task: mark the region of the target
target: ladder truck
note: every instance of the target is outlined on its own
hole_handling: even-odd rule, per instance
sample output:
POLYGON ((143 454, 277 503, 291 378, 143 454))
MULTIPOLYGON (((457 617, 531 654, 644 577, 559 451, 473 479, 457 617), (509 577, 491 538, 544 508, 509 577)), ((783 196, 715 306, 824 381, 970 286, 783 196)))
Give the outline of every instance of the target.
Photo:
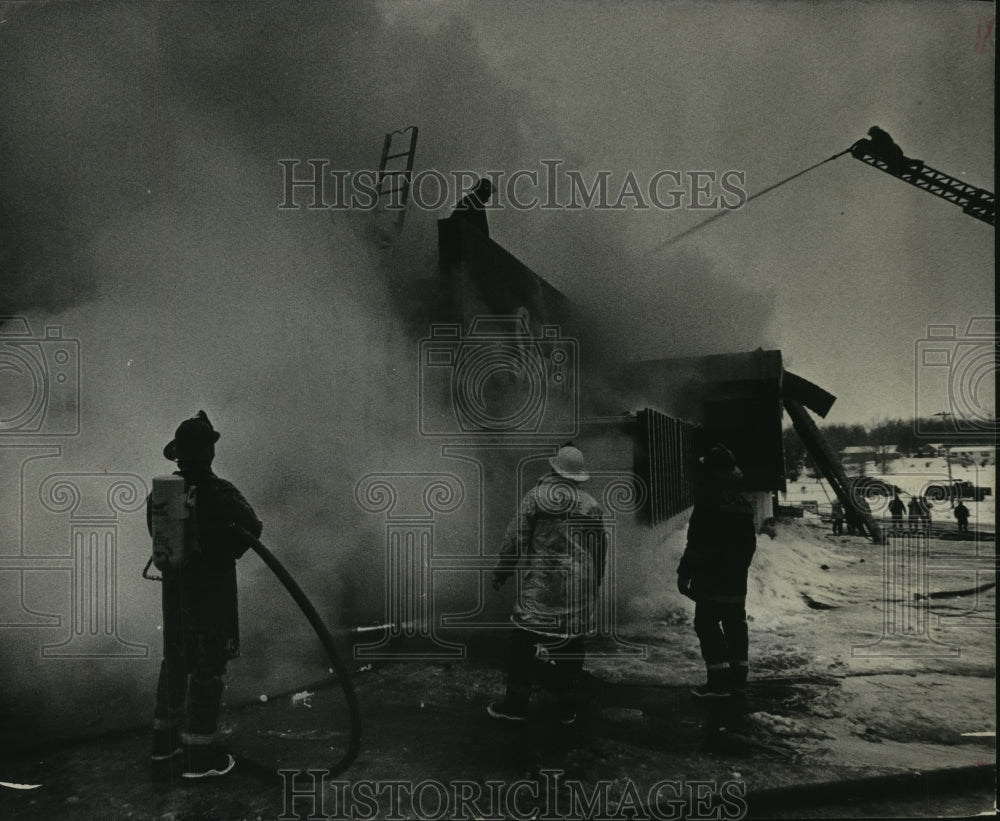
POLYGON ((868 130, 868 137, 857 141, 848 151, 854 158, 898 179, 957 205, 968 215, 995 226, 995 195, 990 191, 974 186, 928 166, 923 161, 906 157, 901 149, 886 132, 876 125, 868 130))

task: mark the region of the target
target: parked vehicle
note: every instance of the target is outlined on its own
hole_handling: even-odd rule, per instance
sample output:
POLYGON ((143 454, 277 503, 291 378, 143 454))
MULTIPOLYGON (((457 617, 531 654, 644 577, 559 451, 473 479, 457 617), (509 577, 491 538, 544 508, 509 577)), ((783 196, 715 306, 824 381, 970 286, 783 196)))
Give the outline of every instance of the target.
POLYGON ((950 484, 946 481, 935 482, 927 486, 925 494, 928 498, 934 501, 952 501, 963 499, 981 502, 987 496, 992 495, 992 489, 988 487, 977 486, 967 480, 952 480, 950 484))

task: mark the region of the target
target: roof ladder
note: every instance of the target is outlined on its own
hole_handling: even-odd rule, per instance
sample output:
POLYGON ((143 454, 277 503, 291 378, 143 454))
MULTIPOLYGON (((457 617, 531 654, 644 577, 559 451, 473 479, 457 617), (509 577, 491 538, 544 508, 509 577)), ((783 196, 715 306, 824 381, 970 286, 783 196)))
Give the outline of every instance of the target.
POLYGON ((418 133, 417 126, 410 126, 403 129, 392 131, 385 135, 376 182, 377 199, 376 204, 376 212, 387 213, 395 212, 394 228, 397 233, 401 230, 404 222, 406 206, 409 198, 418 133), (397 143, 396 148, 401 148, 408 135, 408 146, 403 150, 395 150, 393 143, 397 143))

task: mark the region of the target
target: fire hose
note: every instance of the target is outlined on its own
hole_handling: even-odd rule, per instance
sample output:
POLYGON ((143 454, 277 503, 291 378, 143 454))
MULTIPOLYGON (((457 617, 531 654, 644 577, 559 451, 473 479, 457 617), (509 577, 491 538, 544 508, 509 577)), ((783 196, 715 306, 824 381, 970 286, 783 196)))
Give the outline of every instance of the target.
POLYGON ((250 546, 278 578, 304 614, 323 645, 339 681, 348 708, 350 729, 347 747, 341 759, 329 769, 328 774, 332 778, 346 771, 356 758, 360 749, 362 733, 360 709, 350 670, 337 650, 332 636, 316 609, 296 582, 280 562, 266 546, 248 532, 243 530, 242 534, 250 546))

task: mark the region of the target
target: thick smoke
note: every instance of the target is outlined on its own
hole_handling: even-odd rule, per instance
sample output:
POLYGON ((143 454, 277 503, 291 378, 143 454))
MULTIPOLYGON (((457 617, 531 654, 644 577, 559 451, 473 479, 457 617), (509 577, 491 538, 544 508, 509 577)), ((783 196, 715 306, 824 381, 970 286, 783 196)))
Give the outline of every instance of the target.
MULTIPOLYGON (((412 210, 395 254, 381 254, 372 246, 364 214, 281 210, 281 158, 325 158, 342 170, 373 167, 386 130, 419 125, 418 168, 487 170, 537 167, 538 158, 524 155, 523 129, 558 134, 548 116, 507 86, 479 54, 471 27, 455 21, 397 29, 368 4, 59 3, 6 9, 2 37, 0 205, 1 315, 27 315, 36 334, 53 324, 81 343, 81 433, 63 442, 58 470, 156 475, 170 470, 159 454, 178 422, 204 407, 222 433, 216 470, 242 488, 265 521, 265 537, 334 622, 340 598, 371 601, 381 596, 381 532, 353 501, 354 485, 367 471, 434 469, 435 450, 416 435, 417 350, 405 294, 436 273, 435 214, 412 210)), ((614 349, 645 359, 761 345, 768 306, 754 295, 733 293, 698 257, 661 258, 662 271, 649 271, 602 213, 504 213, 494 237, 581 305, 614 349)), ((38 662, 39 633, 19 629, 5 644, 8 704, 19 703, 21 714, 75 714, 72 696, 59 706, 57 694, 72 662, 38 662)), ((131 516, 120 525, 119 600, 122 633, 157 650, 157 589, 137 577, 149 549, 141 516, 131 516)), ((256 659, 278 659, 296 613, 257 592, 278 589, 258 566, 242 567, 245 644, 257 639, 256 659)), ((155 670, 151 662, 124 662, 86 668, 101 698, 123 690, 123 678, 135 676, 137 699, 117 712, 142 719, 155 670)), ((3 555, 19 552, 14 527, 4 532, 3 555)), ((36 523, 28 506, 22 528, 30 540, 36 523)), ((4 517, 13 522, 18 511, 4 499, 4 517)), ((4 471, 17 471, 16 458, 5 456, 4 471)))

